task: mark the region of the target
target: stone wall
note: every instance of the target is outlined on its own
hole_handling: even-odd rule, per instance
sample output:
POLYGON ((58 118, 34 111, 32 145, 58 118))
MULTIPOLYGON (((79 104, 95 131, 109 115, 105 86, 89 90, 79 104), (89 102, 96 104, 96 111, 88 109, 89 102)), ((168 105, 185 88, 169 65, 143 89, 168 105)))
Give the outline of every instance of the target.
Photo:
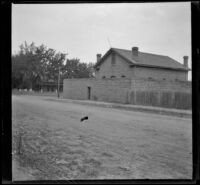
POLYGON ((63 96, 64 98, 73 99, 78 99, 83 100, 87 99, 87 87, 92 85, 91 81, 93 80, 87 79, 65 79, 63 83, 63 96))
POLYGON ((63 96, 64 98, 73 99, 85 100, 89 99, 99 101, 111 102, 135 104, 156 106, 176 108, 185 108, 183 109, 191 108, 191 83, 189 82, 156 80, 140 79, 134 79, 125 78, 121 79, 64 79, 63 96))
POLYGON ((131 80, 129 79, 65 79, 64 82, 63 98, 77 99, 81 99, 84 100, 88 99, 88 95, 89 91, 88 87, 90 87, 90 99, 93 100, 112 102, 127 103, 128 99, 128 90, 130 89, 131 85, 131 80))
POLYGON ((191 82, 187 81, 182 81, 164 80, 148 79, 142 78, 138 78, 136 79, 131 79, 131 90, 134 91, 165 91, 182 92, 191 93, 191 82))
POLYGON ((148 78, 150 77, 157 80, 163 80, 163 79, 175 81, 177 78, 177 80, 186 81, 188 80, 188 72, 186 71, 180 71, 168 69, 164 69, 154 68, 141 67, 137 66, 136 68, 135 66, 134 73, 135 74, 134 76, 138 78, 148 78))

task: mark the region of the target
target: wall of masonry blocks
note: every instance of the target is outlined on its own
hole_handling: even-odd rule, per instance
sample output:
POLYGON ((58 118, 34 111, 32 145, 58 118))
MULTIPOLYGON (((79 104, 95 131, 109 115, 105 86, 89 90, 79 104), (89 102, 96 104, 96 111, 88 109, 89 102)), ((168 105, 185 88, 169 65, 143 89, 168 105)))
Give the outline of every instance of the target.
POLYGON ((92 100, 110 102, 133 104, 146 105, 166 107, 179 108, 187 109, 191 107, 191 82, 183 81, 178 81, 156 80, 151 80, 143 78, 133 79, 128 78, 102 79, 89 78, 87 79, 65 79, 63 89, 63 97, 69 99, 88 100, 88 87, 90 87, 90 99, 92 100), (184 104, 182 102, 185 100, 184 104))

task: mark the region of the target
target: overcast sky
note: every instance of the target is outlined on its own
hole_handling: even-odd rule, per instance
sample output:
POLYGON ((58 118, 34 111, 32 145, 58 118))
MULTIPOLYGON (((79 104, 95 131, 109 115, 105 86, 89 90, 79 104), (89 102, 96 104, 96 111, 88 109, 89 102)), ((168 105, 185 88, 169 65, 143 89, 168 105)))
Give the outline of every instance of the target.
MULTIPOLYGON (((96 53, 105 54, 110 47, 125 49, 130 49, 134 46, 139 47, 139 51, 169 56, 183 64, 183 55, 189 55, 189 67, 191 67, 191 15, 190 2, 180 3, 141 3, 91 4, 13 4, 12 9, 12 54, 19 50, 19 45, 25 41, 29 43, 34 42, 37 46, 42 44, 61 52, 68 53, 67 58, 79 58, 83 62, 96 62, 96 53)), ((191 79, 191 73, 188 78, 191 79)))

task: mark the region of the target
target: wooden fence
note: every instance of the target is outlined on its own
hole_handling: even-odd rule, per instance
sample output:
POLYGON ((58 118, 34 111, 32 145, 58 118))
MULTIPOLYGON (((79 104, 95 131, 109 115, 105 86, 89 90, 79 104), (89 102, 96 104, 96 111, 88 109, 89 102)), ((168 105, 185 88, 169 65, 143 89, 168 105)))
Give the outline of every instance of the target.
POLYGON ((168 108, 185 109, 191 109, 192 105, 192 100, 191 93, 179 92, 169 92, 163 91, 165 92, 147 91, 131 91, 129 94, 129 103, 131 104, 140 105, 144 105, 162 107, 168 108))

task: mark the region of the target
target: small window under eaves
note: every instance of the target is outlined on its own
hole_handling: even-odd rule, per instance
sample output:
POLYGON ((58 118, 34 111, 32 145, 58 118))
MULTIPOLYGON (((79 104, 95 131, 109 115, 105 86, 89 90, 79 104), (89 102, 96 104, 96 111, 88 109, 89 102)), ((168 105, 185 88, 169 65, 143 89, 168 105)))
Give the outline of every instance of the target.
POLYGON ((116 63, 116 57, 114 53, 112 53, 111 64, 113 67, 116 63))

